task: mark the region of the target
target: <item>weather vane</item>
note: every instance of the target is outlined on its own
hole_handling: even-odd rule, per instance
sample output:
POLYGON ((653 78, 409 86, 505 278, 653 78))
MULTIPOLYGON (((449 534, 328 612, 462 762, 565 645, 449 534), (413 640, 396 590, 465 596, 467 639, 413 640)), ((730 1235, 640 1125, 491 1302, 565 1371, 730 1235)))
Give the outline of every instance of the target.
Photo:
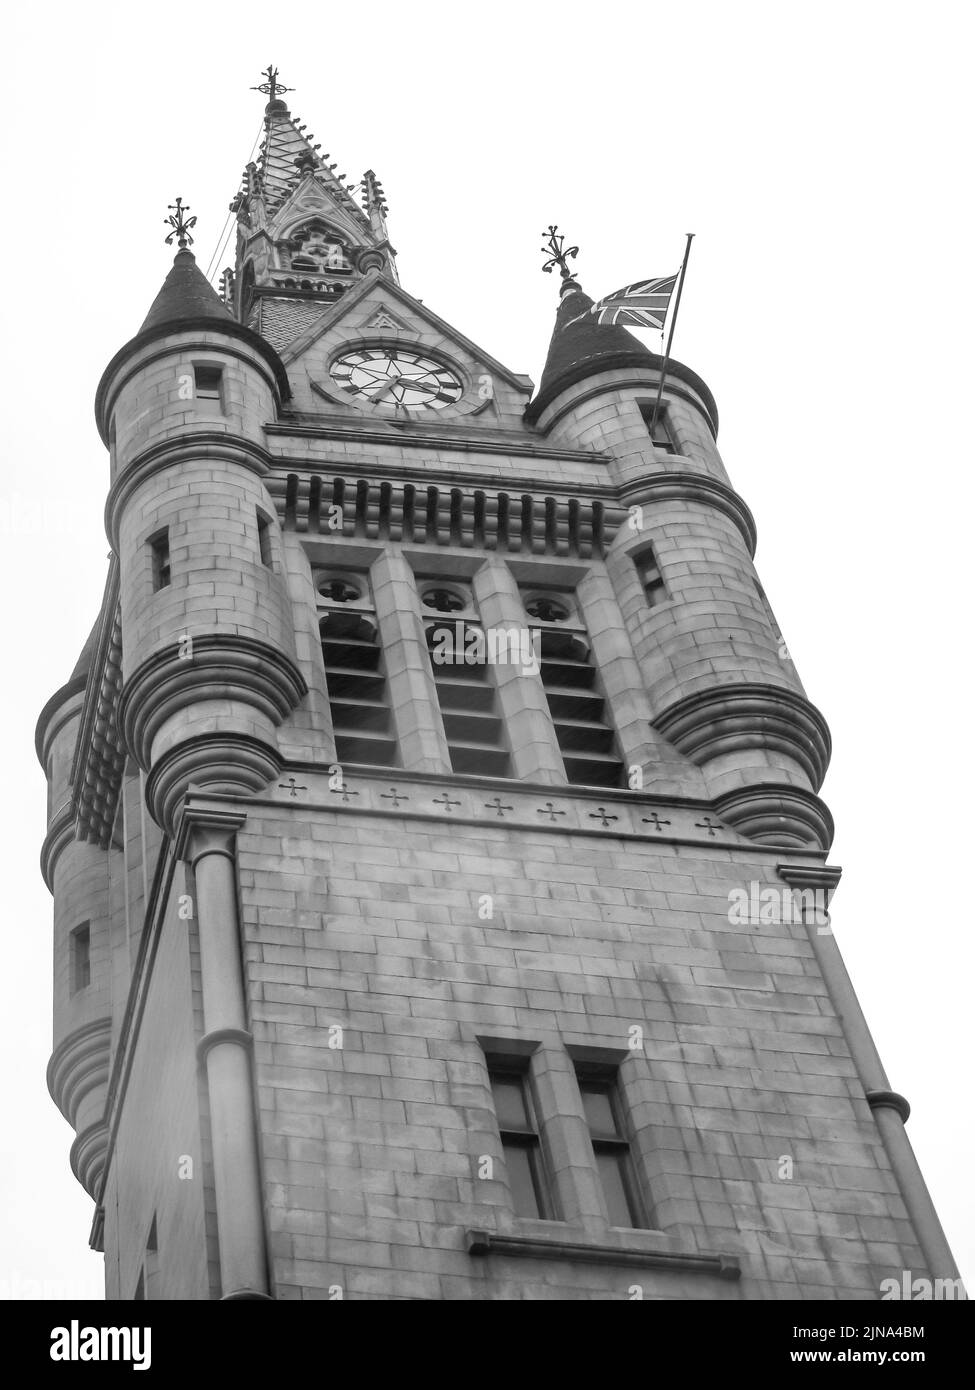
POLYGON ((181 197, 177 197, 174 205, 168 205, 171 215, 163 221, 173 229, 165 240, 167 245, 171 244, 174 238, 178 238, 178 247, 182 250, 193 244, 193 238, 190 234, 190 230, 196 223, 197 219, 195 215, 187 219, 185 215, 189 210, 189 205, 183 206, 181 197))
POLYGON ((567 263, 568 259, 577 257, 579 248, 574 246, 564 250, 564 235, 558 234, 558 229, 556 225, 550 225, 547 230, 549 234, 547 243, 541 248, 543 254, 549 257, 543 266, 544 272, 551 272, 558 265, 562 279, 572 278, 567 263))
POLYGON ((275 101, 280 94, 293 90, 278 82, 278 69, 270 65, 267 69, 262 71, 262 76, 267 77, 267 82, 251 88, 267 95, 270 102, 275 101))

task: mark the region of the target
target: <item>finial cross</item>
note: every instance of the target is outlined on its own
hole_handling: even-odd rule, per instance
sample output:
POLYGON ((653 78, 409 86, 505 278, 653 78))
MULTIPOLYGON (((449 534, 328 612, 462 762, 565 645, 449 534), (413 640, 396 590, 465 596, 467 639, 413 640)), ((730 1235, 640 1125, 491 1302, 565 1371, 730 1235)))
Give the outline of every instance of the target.
POLYGON ((278 68, 269 65, 267 69, 263 70, 261 75, 267 78, 266 82, 251 88, 267 95, 270 102, 275 101, 280 94, 293 90, 278 81, 278 68))
POLYGON ((189 205, 183 206, 181 197, 177 197, 174 205, 167 205, 171 215, 163 221, 173 229, 165 239, 165 244, 170 245, 176 237, 178 248, 183 249, 193 244, 193 237, 189 234, 191 228, 195 225, 197 220, 196 215, 186 218, 185 214, 189 211, 189 205))
POLYGON ((568 259, 577 257, 579 247, 575 246, 564 249, 565 236, 558 233, 557 225, 550 225, 547 230, 549 234, 547 243, 540 249, 548 258, 543 266, 543 271, 549 273, 558 265, 562 279, 567 279, 572 276, 567 263, 568 259))

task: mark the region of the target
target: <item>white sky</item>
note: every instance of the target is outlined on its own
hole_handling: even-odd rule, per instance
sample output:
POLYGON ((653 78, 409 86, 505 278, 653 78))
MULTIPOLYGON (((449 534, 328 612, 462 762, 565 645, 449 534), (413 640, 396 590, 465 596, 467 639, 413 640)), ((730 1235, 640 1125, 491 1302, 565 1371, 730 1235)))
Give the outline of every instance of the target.
POLYGON ((385 185, 403 286, 513 369, 539 378, 555 309, 556 277, 540 275, 542 229, 553 220, 579 245, 578 278, 593 296, 678 266, 686 230, 696 233, 674 353, 705 377, 719 401, 724 462, 759 523, 758 570, 809 694, 831 723, 835 756, 823 790, 839 827, 830 860, 846 870, 834 903, 833 924, 892 1083, 915 1107, 908 1128, 963 1272, 973 1281, 971 1045, 972 908, 966 867, 975 817, 970 799, 971 490, 971 7, 960 3, 706 3, 390 3, 277 10, 264 4, 89 4, 4 7, 3 419, 0 523, 6 634, 4 851, 7 906, 0 999, 6 1123, 0 1142, 0 1294, 98 1292, 100 1260, 86 1250, 92 1206, 67 1167, 71 1133, 45 1092, 51 1030, 50 899, 35 866, 44 829, 44 782, 32 749, 36 713, 69 674, 99 606, 108 549, 102 517, 109 465, 93 425, 92 400, 104 364, 137 329, 171 263, 162 220, 177 193, 198 216, 196 253, 205 270, 262 118, 264 97, 248 90, 270 60, 279 66, 291 107, 353 181, 371 165, 385 185))

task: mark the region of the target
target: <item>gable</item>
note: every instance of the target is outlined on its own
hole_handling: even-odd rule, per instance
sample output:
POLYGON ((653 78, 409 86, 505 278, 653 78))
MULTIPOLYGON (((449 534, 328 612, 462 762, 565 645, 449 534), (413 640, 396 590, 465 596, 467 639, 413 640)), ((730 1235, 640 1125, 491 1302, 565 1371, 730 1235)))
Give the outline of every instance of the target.
POLYGON ((308 174, 269 220, 268 233, 276 242, 289 237, 309 217, 319 216, 354 243, 360 245, 372 245, 374 238, 358 207, 344 189, 338 188, 334 190, 326 187, 312 174, 308 174))
POLYGON ((512 372, 385 276, 372 273, 335 303, 322 309, 316 321, 282 351, 294 395, 294 408, 302 413, 340 412, 361 420, 425 419, 445 422, 466 417, 484 417, 485 423, 516 422, 521 427, 521 416, 533 388, 529 377, 512 372), (397 408, 391 401, 375 405, 333 376, 337 358, 358 350, 370 355, 399 351, 443 366, 445 375, 459 383, 459 394, 446 403, 440 399, 438 410, 397 408))

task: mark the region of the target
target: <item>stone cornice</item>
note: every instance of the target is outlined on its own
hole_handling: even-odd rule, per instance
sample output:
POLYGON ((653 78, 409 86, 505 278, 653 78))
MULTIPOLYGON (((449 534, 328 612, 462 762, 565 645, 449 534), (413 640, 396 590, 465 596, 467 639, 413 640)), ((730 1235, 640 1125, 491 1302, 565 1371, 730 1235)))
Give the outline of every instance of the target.
MULTIPOLYGON (((378 769, 345 763, 343 789, 331 788, 330 763, 317 764, 288 760, 279 771, 274 785, 242 801, 237 795, 192 790, 183 815, 241 806, 249 811, 270 807, 318 815, 368 816, 399 820, 422 820, 441 825, 509 827, 514 831, 577 837, 637 840, 644 844, 679 845, 722 851, 733 845, 735 854, 752 853, 769 859, 776 851, 742 837, 730 823, 721 823, 716 803, 707 800, 654 793, 521 782, 504 779, 378 769), (292 797, 289 773, 304 784, 292 797)), ((798 845, 789 849, 790 856, 821 855, 822 850, 798 845)), ((652 782, 652 768, 647 771, 648 782, 652 782)))
POLYGON ((35 750, 39 761, 46 773, 46 762, 49 746, 66 720, 76 717, 80 710, 69 711, 64 708, 74 696, 84 693, 87 683, 87 675, 75 676, 52 695, 45 704, 38 718, 35 730, 35 750), (61 720, 55 720, 55 714, 63 711, 61 720))
POLYGON ((602 554, 626 516, 618 505, 587 496, 516 494, 494 486, 491 490, 462 486, 441 487, 356 477, 290 474, 284 479, 275 475, 266 480, 284 526, 291 529, 332 538, 389 539, 411 544, 455 545, 518 553, 587 557, 602 554), (342 529, 328 527, 329 508, 341 507, 342 529))
POLYGON ((72 1126, 80 1101, 93 1087, 107 1082, 111 1050, 111 1018, 105 1017, 87 1024, 67 1035, 53 1052, 47 1067, 47 1085, 53 1101, 72 1126))
POLYGON ((247 821, 246 811, 227 808, 187 805, 181 814, 173 844, 175 859, 195 861, 199 849, 193 843, 194 838, 199 839, 201 833, 209 832, 231 843, 238 832, 247 821))
POLYGON ((842 874, 842 867, 823 864, 780 864, 775 867, 779 877, 790 886, 801 890, 809 888, 815 889, 820 888, 832 893, 838 885, 842 874))
POLYGON ((105 1120, 99 1120, 77 1134, 69 1152, 69 1160, 72 1171, 77 1179, 93 1199, 96 1195, 100 1179, 104 1168, 108 1145, 108 1129, 105 1120))
POLYGON ((106 533, 114 550, 118 550, 118 534, 121 512, 135 489, 158 472, 187 463, 211 461, 243 467, 262 477, 268 472, 272 462, 271 454, 245 437, 221 431, 199 430, 186 433, 154 444, 132 458, 119 473, 109 490, 104 512, 106 533))
POLYGON ((43 843, 40 856, 41 874, 48 889, 53 895, 54 889, 54 873, 57 861, 65 847, 75 839, 76 813, 74 806, 68 802, 57 814, 51 822, 43 843))
POLYGON ((153 818, 170 834, 174 834, 180 805, 189 789, 195 784, 238 795, 248 795, 260 790, 277 774, 281 766, 281 759, 277 749, 254 737, 231 733, 216 732, 186 739, 173 746, 155 762, 146 783, 146 801, 153 818))
POLYGON ((207 1056, 212 1049, 223 1044, 230 1044, 241 1047, 246 1051, 250 1052, 253 1048, 253 1036, 249 1031, 236 1028, 227 1027, 213 1030, 199 1039, 196 1048, 197 1059, 199 1064, 204 1064, 207 1056))
POLYGON ((278 725, 308 691, 300 669, 276 648, 255 639, 235 634, 212 633, 193 636, 192 657, 180 658, 178 643, 171 642, 144 661, 126 680, 119 701, 119 718, 126 744, 144 770, 150 770, 152 739, 163 723, 193 700, 221 699, 242 700, 263 712, 278 725))
MULTIPOLYGON (((656 376, 647 382, 647 377, 623 377, 602 386, 593 386, 587 391, 581 391, 571 396, 549 416, 544 426, 540 428, 540 438, 544 439, 558 423, 574 410, 614 389, 621 391, 639 391, 656 393, 656 376)), ((701 410, 701 399, 672 381, 665 385, 665 401, 670 395, 685 401, 696 410, 701 410)), ((713 439, 718 438, 718 417, 710 418, 705 410, 704 421, 713 439)), ((526 425, 531 423, 526 417, 526 425)))
POLYGON ((806 788, 787 783, 760 782, 739 787, 716 798, 714 804, 719 815, 742 835, 768 846, 791 849, 817 846, 824 852, 830 848, 834 832, 834 823, 828 807, 818 796, 806 788))
POLYGON ((743 536, 750 556, 754 557, 757 544, 757 530, 753 515, 743 499, 731 488, 708 474, 668 471, 645 476, 622 487, 618 494, 620 502, 627 508, 634 505, 651 505, 664 501, 673 500, 698 502, 722 512, 734 522, 743 536))
MULTIPOLYGON (((625 349, 618 353, 612 353, 593 361, 586 359, 560 374, 557 380, 542 389, 524 409, 524 417, 529 424, 535 424, 552 403, 578 382, 601 377, 610 371, 634 371, 633 384, 645 387, 658 384, 663 364, 663 358, 636 345, 632 353, 625 349)), ((694 393, 691 399, 707 420, 709 428, 718 436, 718 405, 704 381, 690 368, 670 357, 666 369, 663 389, 669 391, 672 377, 689 386, 694 393)), ((554 416, 545 426, 545 431, 550 429, 558 416, 554 416)), ((608 389, 617 389, 621 382, 614 381, 608 389)), ((597 385, 594 393, 602 393, 597 385)))
POLYGON ((268 437, 314 438, 420 449, 447 450, 593 464, 607 464, 609 457, 604 451, 547 444, 541 436, 534 438, 494 429, 490 431, 461 433, 456 425, 444 425, 440 433, 430 427, 406 424, 389 426, 385 431, 376 427, 335 424, 315 416, 287 417, 265 427, 268 437))
POLYGON ((468 1254, 477 1257, 495 1255, 507 1257, 516 1256, 593 1263, 640 1266, 678 1273, 697 1273, 729 1280, 739 1280, 741 1273, 740 1261, 736 1256, 703 1254, 677 1251, 663 1248, 655 1249, 628 1244, 515 1235, 481 1230, 467 1230, 466 1237, 468 1254))
POLYGON ((906 1124, 911 1112, 910 1104, 903 1095, 889 1090, 874 1090, 866 1092, 866 1098, 871 1110, 886 1108, 893 1109, 900 1117, 902 1122, 906 1124))
POLYGON ((821 713, 804 696, 787 687, 751 682, 738 682, 709 687, 675 702, 654 718, 654 727, 699 766, 726 754, 744 749, 774 748, 796 761, 804 770, 814 788, 821 786, 829 762, 831 743, 828 727, 821 713))

